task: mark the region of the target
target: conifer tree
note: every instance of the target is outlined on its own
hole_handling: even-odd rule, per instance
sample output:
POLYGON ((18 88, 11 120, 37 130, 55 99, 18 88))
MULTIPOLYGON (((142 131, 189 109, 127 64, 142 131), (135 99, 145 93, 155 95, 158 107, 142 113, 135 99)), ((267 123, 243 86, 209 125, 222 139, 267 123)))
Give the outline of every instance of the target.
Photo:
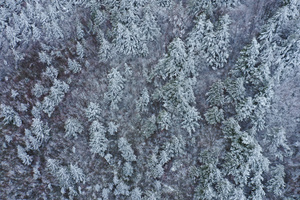
POLYGON ((13 108, 4 104, 1 104, 0 109, 1 107, 1 110, 0 117, 5 119, 3 119, 4 124, 8 124, 12 122, 12 123, 18 127, 20 127, 22 125, 22 121, 18 114, 13 109, 13 108))
POLYGON ((122 137, 120 139, 119 137, 118 143, 118 147, 121 152, 122 157, 127 161, 129 162, 132 161, 136 161, 136 155, 135 157, 134 152, 131 147, 131 146, 126 139, 127 138, 122 137))
POLYGON ((117 69, 118 68, 113 68, 109 74, 107 76, 109 80, 108 91, 105 93, 105 97, 104 97, 106 101, 109 105, 111 110, 117 110, 118 108, 118 104, 121 100, 123 95, 124 84, 125 80, 117 69))
POLYGON ((75 137, 75 139, 77 138, 77 134, 81 134, 83 131, 83 127, 80 123, 79 120, 78 120, 74 118, 68 118, 66 122, 65 123, 65 137, 71 136, 75 137))
POLYGON ((144 13, 143 20, 141 20, 141 24, 139 25, 141 33, 142 40, 149 41, 155 41, 157 37, 161 34, 160 31, 160 29, 155 19, 155 18, 150 10, 150 8, 146 8, 145 15, 144 13))
POLYGON ((106 131, 104 126, 99 122, 94 120, 90 127, 89 131, 90 135, 90 140, 91 152, 93 153, 97 153, 101 156, 104 157, 106 151, 108 147, 108 140, 105 136, 106 131))
POLYGON ((19 145, 17 147, 17 151, 18 157, 22 160, 23 164, 28 165, 30 165, 33 159, 32 158, 32 157, 27 154, 24 148, 19 145))
POLYGON ((195 83, 195 79, 193 77, 195 74, 194 66, 190 66, 191 62, 188 62, 189 57, 186 51, 185 45, 183 41, 179 38, 175 38, 171 43, 168 48, 168 55, 166 55, 160 60, 153 73, 152 76, 156 75, 160 77, 165 80, 165 84, 160 88, 157 89, 154 94, 154 99, 157 99, 161 101, 166 111, 172 113, 171 117, 175 117, 181 121, 182 128, 186 129, 190 134, 195 128, 198 124, 198 120, 200 119, 199 114, 196 109, 194 109, 193 105, 195 101, 194 93, 192 88, 195 83))

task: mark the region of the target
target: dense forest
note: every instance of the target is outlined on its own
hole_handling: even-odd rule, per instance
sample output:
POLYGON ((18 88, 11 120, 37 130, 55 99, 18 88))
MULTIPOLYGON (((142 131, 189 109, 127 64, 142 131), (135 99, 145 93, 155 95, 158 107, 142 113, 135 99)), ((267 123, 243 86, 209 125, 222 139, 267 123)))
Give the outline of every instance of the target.
POLYGON ((0 0, 0 146, 0 199, 94 199, 101 200, 114 199, 147 200, 163 199, 226 200, 260 199, 281 200, 300 199, 300 22, 300 1, 296 0, 47 0, 0 0))

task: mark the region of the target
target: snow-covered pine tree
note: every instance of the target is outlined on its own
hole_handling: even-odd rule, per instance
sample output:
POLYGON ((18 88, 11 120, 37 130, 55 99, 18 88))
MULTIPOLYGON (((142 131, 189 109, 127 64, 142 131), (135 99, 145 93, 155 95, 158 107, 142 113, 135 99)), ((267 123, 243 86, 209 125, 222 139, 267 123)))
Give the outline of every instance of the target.
POLYGON ((207 102, 212 106, 222 106, 224 105, 226 101, 225 94, 225 87, 224 82, 223 82, 219 80, 218 81, 214 83, 206 94, 207 98, 207 102))
POLYGON ((55 79, 54 78, 53 85, 50 89, 50 94, 44 98, 42 105, 44 113, 45 112, 50 117, 55 109, 55 105, 56 107, 63 99, 66 93, 68 92, 69 88, 68 84, 67 84, 63 81, 62 81, 55 79))
POLYGON ((124 84, 125 80, 117 69, 118 68, 112 68, 111 72, 107 75, 109 82, 108 87, 108 91, 106 92, 104 97, 105 101, 109 104, 111 110, 117 110, 118 108, 118 104, 122 99, 123 98, 123 94, 124 84))
POLYGON ((268 190, 270 196, 274 198, 279 198, 284 197, 285 191, 285 185, 286 187, 285 179, 286 173, 285 175, 284 159, 292 154, 291 148, 288 145, 285 129, 281 127, 276 127, 274 128, 269 130, 265 136, 264 143, 266 147, 266 152, 269 157, 271 164, 268 183, 267 186, 267 192, 268 190))
POLYGON ((181 127, 187 130, 190 134, 195 128, 198 124, 198 119, 200 119, 199 113, 194 109, 193 104, 195 103, 195 99, 193 89, 195 82, 194 76, 195 74, 195 70, 192 62, 189 61, 190 58, 186 51, 185 45, 183 41, 179 38, 175 38, 171 43, 168 48, 168 54, 163 57, 155 68, 152 75, 149 77, 153 77, 157 76, 162 78, 165 83, 161 88, 156 89, 153 98, 162 102, 164 107, 166 111, 172 113, 171 117, 178 118, 181 122, 181 127))
POLYGON ((22 123, 22 121, 17 112, 10 106, 4 105, 6 104, 1 104, 0 106, 1 110, 0 117, 5 119, 3 119, 4 124, 7 124, 12 123, 18 127, 21 127, 22 123))
POLYGON ((65 131, 65 137, 73 136, 76 139, 78 136, 79 133, 80 135, 83 131, 83 127, 80 123, 78 119, 74 118, 68 118, 65 123, 65 127, 64 125, 65 131))
POLYGON ((216 68, 223 68, 225 64, 226 64, 229 57, 230 49, 230 41, 229 26, 231 22, 228 15, 227 14, 223 16, 222 16, 218 24, 219 24, 217 28, 216 35, 217 45, 218 45, 216 49, 215 48, 216 54, 216 61, 213 67, 213 69, 216 68))
POLYGON ((101 156, 104 157, 106 151, 108 147, 108 140, 105 136, 106 130, 104 126, 99 122, 94 120, 90 127, 89 131, 90 135, 90 140, 91 152, 93 153, 97 153, 101 156))
POLYGON ((99 46, 98 56, 100 61, 103 62, 107 61, 108 60, 112 57, 112 44, 107 41, 104 37, 104 35, 102 35, 101 37, 100 48, 99 46))
POLYGON ((88 121, 90 121, 99 120, 101 116, 102 109, 101 109, 99 104, 98 103, 90 102, 88 106, 85 110, 85 114, 88 119, 88 121))
POLYGON ((144 40, 147 42, 151 41, 155 41, 161 33, 160 32, 160 28, 158 25, 154 15, 153 16, 153 12, 149 9, 151 8, 146 8, 145 13, 143 16, 143 19, 139 25, 141 33, 142 40, 144 40))
POLYGON ((43 77, 44 76, 48 78, 52 81, 55 79, 57 79, 58 74, 58 70, 52 66, 49 67, 49 65, 43 73, 43 77))
POLYGON ((237 63, 236 67, 232 70, 232 74, 238 77, 244 77, 245 79, 245 83, 247 84, 258 85, 262 78, 263 79, 262 75, 265 73, 258 63, 259 52, 260 46, 256 39, 257 38, 253 38, 251 44, 242 50, 241 55, 237 63))
POLYGON ((129 162, 134 161, 136 161, 136 157, 133 150, 132 151, 131 144, 129 144, 125 137, 121 137, 120 139, 119 137, 118 144, 119 151, 120 151, 122 156, 125 160, 129 162))
POLYGON ((222 108, 219 109, 217 106, 212 106, 214 107, 209 108, 207 112, 204 114, 206 121, 210 124, 212 124, 221 123, 223 119, 224 121, 224 113, 222 108))
POLYGON ((132 24, 129 28, 124 25, 120 23, 117 23, 115 31, 115 35, 116 35, 113 41, 114 45, 114 51, 118 54, 123 54, 129 56, 134 56, 140 54, 141 44, 139 37, 138 36, 140 30, 138 30, 137 26, 134 24, 132 24))
POLYGON ((217 166, 218 162, 218 159, 216 155, 215 156, 216 152, 210 152, 206 150, 200 154, 200 158, 199 159, 202 164, 201 165, 197 170, 196 168, 196 173, 194 173, 196 176, 198 186, 195 188, 194 199, 229 199, 233 198, 233 197, 235 190, 233 186, 224 176, 221 171, 217 166))
POLYGON ((83 45, 79 42, 77 41, 76 47, 76 51, 77 57, 78 55, 81 60, 84 56, 84 49, 83 45))
POLYGON ((141 192, 140 188, 137 187, 133 189, 130 193, 131 193, 130 196, 130 200, 142 200, 142 190, 141 192))
POLYGON ((70 167, 70 173, 73 179, 76 183, 83 182, 84 182, 85 178, 85 176, 82 169, 77 166, 77 164, 73 165, 74 164, 70 164, 69 169, 70 167))
POLYGON ((69 70, 73 72, 74 73, 78 73, 81 69, 81 68, 80 64, 76 61, 69 58, 68 59, 68 66, 69 70))
POLYGON ((234 181, 235 187, 243 190, 247 187, 251 188, 251 193, 245 193, 246 197, 252 199, 263 199, 265 196, 263 180, 263 174, 269 170, 269 161, 262 153, 262 149, 256 140, 252 135, 245 131, 240 131, 241 128, 238 123, 234 118, 228 118, 223 124, 223 132, 230 141, 230 150, 227 154, 225 158, 224 171, 225 169, 226 174, 232 176, 234 181))
POLYGON ((33 118, 33 120, 31 126, 31 131, 27 129, 25 129, 25 133, 26 139, 27 148, 30 149, 37 150, 47 138, 48 136, 49 138, 50 129, 47 123, 45 123, 39 118, 33 118))
POLYGON ((143 112, 147 111, 147 107, 149 102, 149 97, 150 99, 147 88, 144 88, 142 92, 141 96, 137 102, 136 106, 137 106, 138 111, 143 112))
POLYGON ((19 145, 17 147, 17 151, 18 157, 22 160, 23 164, 28 165, 30 165, 33 159, 32 158, 32 157, 27 154, 24 148, 19 145))
POLYGON ((194 57, 195 61, 197 64, 198 66, 200 63, 202 59, 203 61, 203 47, 204 29, 206 21, 206 15, 204 14, 202 14, 198 16, 195 22, 195 25, 193 29, 189 34, 187 40, 188 53, 193 55, 192 56, 194 57))
POLYGON ((42 85, 40 84, 42 83, 37 82, 39 83, 36 83, 32 89, 32 94, 37 98, 39 98, 44 94, 45 90, 44 86, 42 85))

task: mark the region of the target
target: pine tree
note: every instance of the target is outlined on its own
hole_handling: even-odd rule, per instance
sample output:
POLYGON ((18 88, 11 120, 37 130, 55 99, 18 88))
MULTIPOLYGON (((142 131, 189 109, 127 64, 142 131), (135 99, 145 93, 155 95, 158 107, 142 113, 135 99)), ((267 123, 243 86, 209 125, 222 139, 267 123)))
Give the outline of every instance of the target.
POLYGON ((57 160, 49 158, 47 159, 47 163, 46 165, 49 170, 50 170, 51 174, 55 174, 59 168, 59 164, 57 160))
POLYGON ((195 22, 195 25, 193 29, 190 33, 187 40, 187 46, 189 50, 189 52, 191 55, 192 53, 195 58, 195 60, 199 60, 203 59, 203 47, 204 29, 206 21, 206 15, 204 14, 200 14, 202 15, 198 16, 195 22))
POLYGON ((136 25, 134 24, 131 25, 130 29, 120 23, 119 22, 116 26, 116 36, 114 40, 113 39, 114 44, 114 48, 117 53, 123 54, 129 56, 134 56, 139 54, 141 47, 140 41, 138 36, 139 30, 138 30, 136 25))
POLYGON ((278 164, 276 165, 271 167, 270 172, 270 177, 272 177, 268 180, 267 187, 267 188, 270 194, 275 197, 280 198, 284 196, 286 184, 284 179, 286 174, 285 175, 284 166, 280 164, 278 164))
POLYGON ((83 131, 83 127, 80 123, 79 120, 78 120, 74 118, 68 118, 65 123, 65 127, 64 125, 65 131, 65 137, 73 136, 76 140, 78 134, 81 134, 83 131))
POLYGON ((170 128, 172 124, 171 120, 171 116, 170 113, 166 112, 168 111, 163 110, 161 111, 160 112, 158 118, 158 124, 160 125, 160 129, 163 130, 169 130, 169 126, 170 128))
POLYGON ((140 27, 142 40, 145 40, 146 42, 151 41, 155 41, 161 33, 160 32, 160 28, 157 23, 155 19, 155 18, 150 10, 150 8, 146 8, 145 15, 144 13, 143 20, 141 20, 141 24, 138 26, 140 27))
POLYGON ((222 107, 220 110, 218 107, 214 106, 210 108, 205 114, 205 118, 208 123, 211 124, 221 123, 224 119, 224 113, 222 107))
POLYGON ((50 130, 47 123, 43 123, 43 121, 39 118, 33 118, 33 121, 31 125, 31 131, 27 129, 25 129, 25 134, 26 138, 27 148, 37 150, 42 144, 49 136, 50 130))
POLYGON ((45 72, 43 72, 43 74, 46 78, 47 77, 52 81, 56 79, 58 75, 58 70, 52 66, 48 67, 47 67, 45 72))
POLYGON ((147 107, 149 102, 149 97, 150 99, 147 88, 146 88, 144 89, 143 90, 141 96, 137 102, 137 108, 140 112, 144 112, 147 111, 147 107))
POLYGON ((223 82, 219 80, 220 81, 218 81, 214 83, 206 94, 207 98, 207 102, 212 106, 222 106, 226 101, 225 95, 224 92, 225 87, 223 82))
POLYGON ((54 78, 53 85, 50 89, 50 94, 44 98, 42 105, 44 113, 45 112, 50 117, 55 109, 55 105, 56 106, 62 101, 64 97, 66 92, 68 92, 69 88, 69 87, 65 82, 55 79, 54 78))
POLYGON ((198 185, 195 189, 194 199, 231 199, 234 192, 234 189, 232 184, 226 179, 217 166, 218 159, 215 154, 215 152, 203 151, 205 152, 201 153, 200 158, 202 165, 196 171, 196 178, 200 180, 197 181, 198 185))
POLYGON ((82 169, 80 168, 75 164, 76 165, 70 164, 70 173, 73 179, 76 183, 83 182, 85 180, 85 176, 82 169))
POLYGON ((68 167, 59 166, 57 171, 56 171, 55 175, 58 180, 61 187, 63 188, 67 188, 71 187, 71 181, 72 181, 70 172, 69 171, 67 168, 68 167))
POLYGON ((142 200, 142 194, 141 190, 137 187, 138 188, 135 188, 131 191, 130 200, 142 200))
POLYGON ((184 42, 179 38, 175 38, 171 43, 168 48, 169 52, 159 62, 155 68, 151 76, 153 77, 156 75, 160 77, 165 80, 165 84, 160 88, 157 89, 154 94, 154 99, 158 100, 163 103, 163 107, 165 108, 166 112, 172 113, 172 115, 168 114, 170 116, 174 119, 176 118, 181 121, 181 127, 187 130, 191 134, 195 129, 198 125, 199 114, 193 106, 195 99, 192 86, 195 84, 195 80, 193 77, 195 73, 194 67, 189 60, 190 58, 187 53, 184 42))
POLYGON ((85 114, 88 119, 88 121, 100 120, 98 119, 100 119, 102 110, 101 109, 99 104, 98 103, 90 102, 88 107, 85 110, 85 114))
POLYGON ((185 150, 186 142, 182 136, 182 135, 177 136, 179 137, 173 136, 172 137, 171 141, 166 143, 164 149, 169 156, 171 158, 178 157, 176 156, 181 156, 185 154, 185 150))
POLYGON ((225 160, 225 170, 227 174, 232 176, 236 187, 237 187, 243 190, 246 187, 252 188, 249 196, 250 199, 263 199, 265 195, 263 188, 263 174, 268 171, 269 167, 269 161, 262 153, 262 149, 261 147, 252 135, 247 132, 240 130, 241 128, 236 120, 230 118, 224 122, 223 132, 226 137, 230 139, 230 143, 231 145, 230 150, 227 154, 225 160))
POLYGON ((17 149, 18 157, 22 160, 23 164, 28 165, 30 165, 33 159, 32 158, 32 157, 27 154, 24 148, 19 145, 18 144, 17 149))
POLYGON ((99 49, 98 54, 99 60, 102 62, 104 62, 108 60, 112 57, 112 44, 107 41, 104 37, 104 35, 102 35, 99 49))
POLYGON ((134 152, 131 147, 131 146, 126 139, 127 138, 121 137, 118 141, 118 147, 120 152, 121 150, 121 154, 124 159, 129 162, 132 161, 136 161, 136 155, 135 157, 134 152))
POLYGON ((110 105, 110 109, 113 110, 117 110, 118 108, 118 103, 122 100, 123 94, 124 84, 125 80, 117 69, 118 68, 113 68, 111 71, 107 76, 109 80, 108 90, 105 94, 105 97, 104 97, 106 101, 110 105))
POLYGON ((78 55, 81 60, 84 56, 84 48, 81 43, 77 41, 76 47, 76 51, 77 57, 78 55))
POLYGON ((229 57, 229 51, 230 47, 229 45, 230 43, 229 38, 230 40, 229 27, 230 23, 231 23, 228 15, 224 15, 220 20, 218 29, 216 32, 216 38, 218 46, 217 47, 215 50, 216 52, 216 59, 215 66, 212 68, 223 68, 225 63, 227 63, 227 61, 229 57))
POLYGON ((233 70, 233 74, 237 76, 243 76, 245 79, 245 83, 253 84, 254 86, 259 84, 263 78, 264 71, 258 63, 259 52, 260 46, 256 39, 257 38, 253 38, 251 44, 246 47, 241 53, 240 59, 238 60, 236 68, 233 70))
POLYGON ((208 66, 212 67, 212 69, 216 69, 216 64, 217 54, 216 54, 218 50, 216 35, 216 34, 213 29, 214 29, 214 27, 210 20, 208 19, 205 25, 203 41, 203 47, 204 57, 206 62, 208 66))
POLYGON ((108 131, 110 135, 114 135, 118 130, 119 125, 114 123, 115 122, 109 122, 108 124, 109 128, 108 126, 108 131))
POLYGON ((69 70, 73 72, 74 73, 78 73, 81 69, 81 67, 79 63, 74 60, 71 60, 69 57, 68 59, 68 66, 69 70))
POLYGON ((92 125, 91 125, 89 130, 90 134, 90 140, 91 152, 93 153, 97 153, 101 156, 104 157, 106 151, 108 147, 108 140, 105 136, 106 131, 104 127, 101 123, 97 121, 93 121, 92 125))
POLYGON ((133 168, 131 164, 129 163, 131 162, 125 162, 124 166, 123 167, 123 175, 127 178, 132 176, 133 174, 133 168))
POLYGON ((228 95, 224 98, 230 103, 237 104, 235 103, 242 101, 240 100, 244 99, 246 93, 245 92, 244 82, 244 78, 242 77, 240 77, 236 79, 226 79, 225 84, 226 92, 228 92, 228 95))
POLYGON ((269 130, 266 135, 264 140, 264 144, 266 147, 266 152, 268 153, 271 163, 270 171, 269 175, 270 179, 268 181, 267 186, 267 190, 269 193, 269 195, 275 198, 281 198, 284 196, 286 183, 285 182, 285 168, 283 164, 284 159, 292 154, 292 152, 287 142, 285 129, 281 127, 276 127, 274 128, 269 130))
POLYGON ((38 98, 42 96, 44 94, 45 90, 45 89, 40 83, 36 83, 33 88, 32 90, 32 94, 36 97, 38 98))
POLYGON ((251 118, 253 115, 253 113, 256 108, 253 101, 251 97, 247 97, 239 103, 236 107, 236 119, 239 121, 243 121, 243 120, 251 118))
POLYGON ((1 110, 0 117, 5 119, 3 119, 4 124, 8 124, 12 122, 12 123, 18 127, 21 127, 22 123, 22 121, 18 114, 13 110, 13 108, 4 104, 1 104, 0 106, 1 110))

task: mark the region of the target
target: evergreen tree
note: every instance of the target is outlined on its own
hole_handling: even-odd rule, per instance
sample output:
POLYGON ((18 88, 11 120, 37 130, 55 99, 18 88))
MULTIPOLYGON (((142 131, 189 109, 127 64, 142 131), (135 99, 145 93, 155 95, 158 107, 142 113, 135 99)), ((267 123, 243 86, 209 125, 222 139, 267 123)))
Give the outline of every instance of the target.
POLYGON ((130 200, 142 200, 142 193, 140 189, 139 188, 135 188, 131 191, 130 200))
POLYGON ((101 41, 101 42, 98 53, 99 60, 102 62, 104 62, 108 60, 112 57, 112 47, 111 43, 110 43, 105 39, 103 35, 102 34, 101 41))
POLYGON ((193 77, 195 73, 194 66, 190 66, 191 62, 188 62, 189 57, 186 51, 185 45, 183 41, 179 38, 175 38, 171 43, 168 48, 169 50, 168 55, 166 55, 160 60, 153 73, 152 76, 157 75, 161 77, 166 81, 164 85, 156 90, 154 94, 154 99, 160 100, 163 104, 163 106, 166 110, 168 112, 172 113, 171 117, 175 117, 181 121, 182 128, 186 129, 190 135, 192 131, 194 131, 196 126, 198 126, 199 114, 192 104, 196 103, 192 86, 195 84, 195 80, 193 77))
POLYGON ((91 152, 94 153, 98 153, 100 156, 104 157, 106 151, 108 147, 108 140, 105 136, 105 133, 106 131, 104 127, 101 123, 97 121, 93 121, 93 122, 90 127, 89 131, 90 135, 90 140, 91 152))
POLYGON ((76 183, 83 182, 85 178, 85 176, 82 169, 80 168, 75 164, 76 165, 70 164, 70 172, 73 179, 76 183))
POLYGON ((138 35, 139 31, 136 25, 134 24, 131 25, 130 29, 120 23, 119 22, 116 26, 116 36, 113 41, 114 43, 114 48, 116 52, 116 53, 123 54, 129 56, 129 55, 134 56, 139 54, 140 53, 141 45, 138 35))
POLYGON ((13 108, 4 104, 1 104, 0 109, 1 107, 1 112, 0 117, 5 119, 3 119, 4 124, 8 124, 12 122, 12 123, 18 127, 21 127, 22 123, 22 121, 18 114, 13 110, 13 108))
POLYGON ((199 178, 198 185, 195 189, 194 199, 232 199, 233 194, 234 192, 234 188, 232 184, 225 178, 224 177, 221 172, 217 166, 218 159, 214 155, 215 153, 204 151, 205 152, 201 153, 200 158, 202 165, 197 169, 195 174, 197 179, 198 178, 199 178))
POLYGON ((225 87, 223 82, 219 80, 220 81, 218 81, 214 83, 206 94, 207 98, 207 102, 212 106, 222 106, 226 102, 225 93, 224 95, 225 89, 224 91, 225 87))
POLYGON ((69 70, 73 72, 74 73, 78 73, 81 69, 81 67, 79 63, 74 60, 71 60, 69 57, 68 59, 68 66, 69 70))
POLYGON ((229 57, 229 53, 230 45, 229 47, 230 41, 229 42, 230 37, 229 30, 229 26, 231 22, 228 15, 225 15, 220 19, 218 28, 216 32, 216 38, 218 46, 217 47, 215 50, 216 52, 216 62, 214 67, 213 68, 213 69, 218 68, 223 68, 225 63, 227 63, 227 61, 229 57))
POLYGON ((150 99, 148 92, 149 91, 145 88, 146 89, 143 89, 140 99, 137 102, 137 109, 142 112, 143 112, 147 111, 147 107, 149 102, 149 97, 150 99))
POLYGON ((54 110, 55 110, 55 106, 56 106, 62 101, 64 97, 66 92, 69 90, 69 86, 64 82, 56 79, 54 79, 53 85, 50 89, 50 94, 44 98, 42 105, 44 113, 45 112, 50 117, 54 110))
POLYGON ((230 118, 224 123, 223 132, 230 140, 231 145, 230 150, 227 154, 225 160, 225 170, 227 174, 232 176, 236 187, 238 187, 243 190, 246 187, 252 188, 249 196, 250 199, 263 199, 265 195, 263 183, 263 173, 267 172, 269 168, 269 160, 262 155, 262 149, 261 147, 252 135, 244 131, 240 131, 241 128, 236 120, 230 118))
POLYGON ((88 107, 85 110, 85 114, 89 121, 99 120, 100 116, 101 118, 101 113, 102 111, 99 104, 92 102, 90 102, 88 107))
POLYGON ((195 57, 195 60, 199 60, 203 59, 203 47, 204 29, 206 21, 206 15, 204 14, 200 14, 202 15, 198 16, 195 22, 195 25, 193 29, 190 33, 187 40, 187 45, 189 53, 192 54, 193 57, 195 57))
POLYGON ((141 24, 139 25, 141 33, 142 40, 149 41, 155 41, 161 33, 160 32, 160 28, 157 23, 155 19, 155 18, 150 10, 150 8, 147 8, 143 17, 143 20, 141 20, 141 24))
POLYGON ((73 118, 68 118, 65 123, 65 127, 64 125, 65 131, 65 137, 71 136, 75 137, 75 139, 77 138, 77 134, 81 134, 83 131, 83 127, 77 119, 73 118))
POLYGON ((107 75, 109 81, 108 90, 105 94, 104 99, 105 97, 106 102, 108 102, 111 110, 117 110, 118 108, 118 104, 121 100, 123 95, 124 84, 125 80, 117 69, 118 68, 113 68, 109 74, 107 75))
POLYGON ((131 147, 131 146, 126 139, 127 138, 122 137, 120 139, 119 137, 118 143, 118 147, 121 152, 122 157, 127 161, 129 162, 132 161, 136 161, 136 155, 135 157, 134 152, 131 147))
POLYGON ((214 106, 210 108, 205 114, 205 118, 208 123, 211 124, 221 123, 224 118, 224 114, 223 109, 219 109, 218 107, 214 106))
POLYGON ((258 64, 258 57, 260 52, 259 51, 260 46, 255 37, 253 39, 250 45, 245 48, 241 53, 240 59, 238 60, 236 68, 233 70, 233 74, 237 76, 242 76, 245 78, 245 82, 246 84, 259 85, 259 83, 264 79, 263 75, 266 71, 260 67, 262 66, 258 64))
POLYGON ((24 148, 19 145, 17 147, 17 151, 18 157, 22 160, 23 164, 28 165, 30 165, 32 161, 32 157, 27 154, 24 148))
POLYGON ((44 94, 45 90, 45 89, 40 83, 36 83, 33 88, 32 90, 32 94, 36 97, 38 98, 42 96, 44 94))
POLYGON ((50 130, 47 123, 43 123, 43 121, 39 118, 33 118, 33 121, 31 125, 31 131, 27 129, 25 129, 25 134, 26 138, 27 148, 37 150, 42 144, 49 136, 50 130))

